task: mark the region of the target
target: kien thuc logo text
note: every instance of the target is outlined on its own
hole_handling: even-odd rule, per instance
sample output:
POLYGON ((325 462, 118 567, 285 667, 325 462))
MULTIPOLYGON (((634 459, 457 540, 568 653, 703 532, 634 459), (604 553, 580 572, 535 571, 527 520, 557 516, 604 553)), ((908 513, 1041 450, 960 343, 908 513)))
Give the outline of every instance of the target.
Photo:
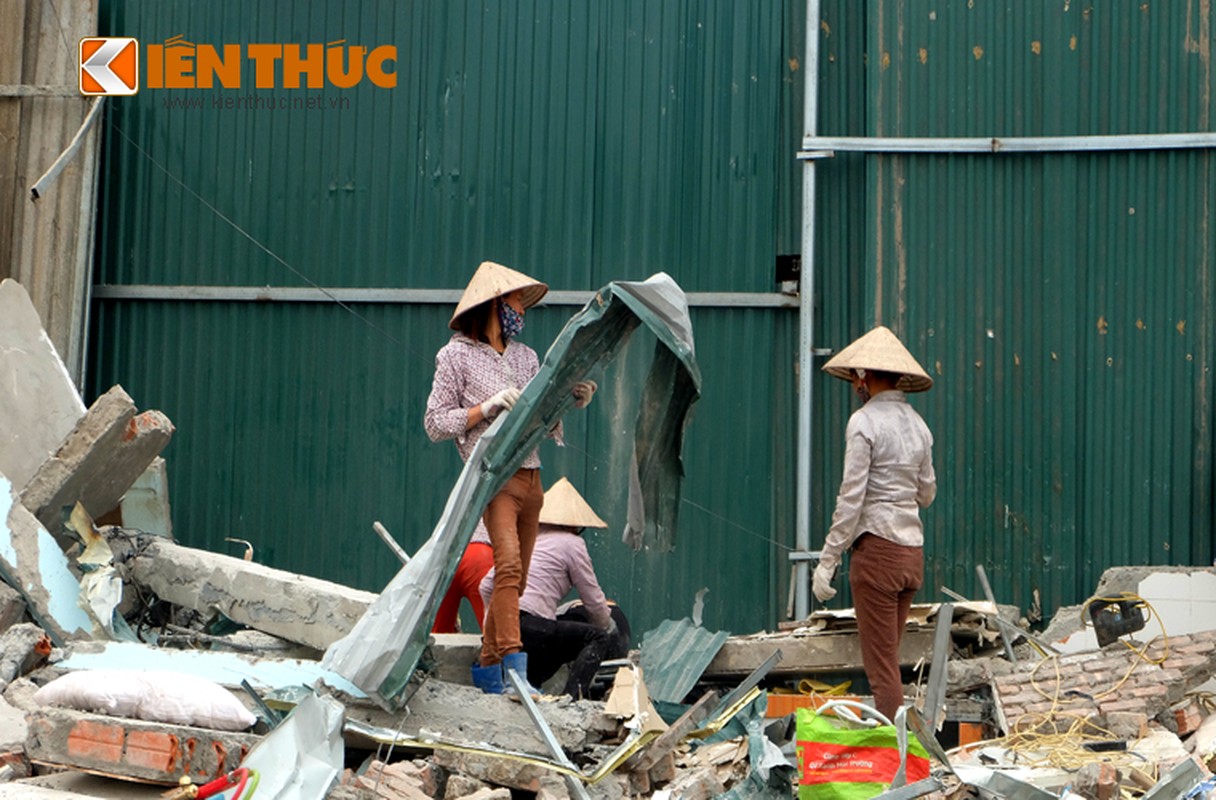
MULTIPOLYGON (((153 89, 294 89, 351 88, 366 80, 380 88, 394 88, 397 83, 396 65, 397 49, 393 44, 371 47, 347 45, 344 39, 323 44, 269 43, 208 45, 191 43, 178 35, 160 44, 147 44, 144 56, 144 88, 153 89), (252 65, 252 86, 247 85, 248 65, 252 65)), ((138 40, 131 38, 97 38, 82 39, 80 45, 80 92, 86 95, 133 95, 140 89, 139 66, 141 61, 138 40)))

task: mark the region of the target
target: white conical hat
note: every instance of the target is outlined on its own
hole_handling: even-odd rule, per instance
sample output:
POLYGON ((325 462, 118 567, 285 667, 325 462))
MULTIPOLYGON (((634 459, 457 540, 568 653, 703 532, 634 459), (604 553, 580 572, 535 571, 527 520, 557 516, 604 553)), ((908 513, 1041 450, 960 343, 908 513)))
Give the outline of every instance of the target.
POLYGON ((456 322, 459 316, 470 309, 496 297, 504 296, 516 290, 523 290, 522 301, 524 308, 528 308, 536 304, 548 292, 548 286, 522 273, 493 262, 482 262, 467 286, 449 322, 449 328, 458 329, 456 322))
POLYGON ((576 528, 590 527, 599 528, 608 528, 607 524, 594 511, 567 479, 563 476, 544 495, 544 503, 539 516, 539 522, 551 525, 576 528))
POLYGON ((854 341, 830 359, 822 369, 829 374, 842 379, 852 381, 856 369, 875 370, 901 374, 896 388, 908 392, 924 391, 932 387, 933 381, 898 338, 886 326, 878 326, 854 341))

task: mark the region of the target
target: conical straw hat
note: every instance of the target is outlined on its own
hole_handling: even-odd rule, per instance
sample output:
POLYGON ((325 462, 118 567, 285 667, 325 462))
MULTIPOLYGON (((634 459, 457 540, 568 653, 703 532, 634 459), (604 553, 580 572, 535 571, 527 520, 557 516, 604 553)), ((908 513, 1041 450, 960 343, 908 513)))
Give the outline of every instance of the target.
POLYGON ((523 289, 522 300, 524 308, 528 308, 536 304, 548 292, 548 286, 524 274, 497 263, 488 261, 482 262, 467 286, 449 322, 449 328, 458 329, 457 318, 470 309, 496 297, 504 296, 516 290, 523 289))
POLYGON ((875 370, 901 374, 896 388, 908 392, 924 391, 932 387, 933 381, 898 338, 886 326, 878 326, 854 341, 829 360, 823 367, 824 371, 835 377, 851 381, 856 369, 875 370))
POLYGON ((563 476, 544 494, 544 503, 539 516, 539 522, 551 525, 576 528, 590 527, 599 528, 608 528, 607 524, 594 511, 567 479, 563 476))

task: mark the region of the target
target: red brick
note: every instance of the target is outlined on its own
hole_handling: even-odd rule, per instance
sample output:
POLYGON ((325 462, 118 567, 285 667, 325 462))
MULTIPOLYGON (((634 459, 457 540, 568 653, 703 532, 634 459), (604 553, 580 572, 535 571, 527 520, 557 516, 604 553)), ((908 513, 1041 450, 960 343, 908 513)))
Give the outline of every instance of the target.
POLYGON ((89 720, 79 720, 72 728, 69 734, 67 743, 68 753, 76 758, 87 758, 111 762, 116 765, 121 763, 125 736, 124 729, 118 725, 100 723, 89 720))
POLYGON ((180 771, 181 751, 177 737, 167 733, 150 731, 131 730, 127 740, 126 759, 128 763, 169 773, 180 771))
POLYGON ((1168 693, 1168 688, 1160 684, 1154 685, 1140 686, 1132 689, 1131 694, 1135 697, 1147 698, 1158 697, 1165 697, 1168 693))
POLYGON ((1103 714, 1125 711, 1129 712, 1143 710, 1144 704, 1143 700, 1134 699, 1118 700, 1100 703, 1100 709, 1103 714))

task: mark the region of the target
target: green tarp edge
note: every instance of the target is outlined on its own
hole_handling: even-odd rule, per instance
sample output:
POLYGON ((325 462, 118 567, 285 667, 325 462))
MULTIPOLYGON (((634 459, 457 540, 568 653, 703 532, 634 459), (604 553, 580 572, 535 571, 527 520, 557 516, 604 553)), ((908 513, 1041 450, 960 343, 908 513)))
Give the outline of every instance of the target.
POLYGON ((353 683, 386 709, 397 708, 427 644, 433 618, 484 507, 573 404, 572 388, 576 382, 595 375, 615 358, 639 324, 644 324, 659 339, 643 391, 636 429, 625 540, 636 549, 646 545, 669 551, 674 545, 683 470, 680 453, 691 406, 699 398, 701 381, 686 299, 680 287, 668 275, 660 273, 643 282, 613 282, 604 287, 564 327, 547 352, 536 377, 526 387, 511 412, 500 416, 480 439, 453 488, 432 536, 384 589, 347 636, 330 646, 320 663, 353 683))

